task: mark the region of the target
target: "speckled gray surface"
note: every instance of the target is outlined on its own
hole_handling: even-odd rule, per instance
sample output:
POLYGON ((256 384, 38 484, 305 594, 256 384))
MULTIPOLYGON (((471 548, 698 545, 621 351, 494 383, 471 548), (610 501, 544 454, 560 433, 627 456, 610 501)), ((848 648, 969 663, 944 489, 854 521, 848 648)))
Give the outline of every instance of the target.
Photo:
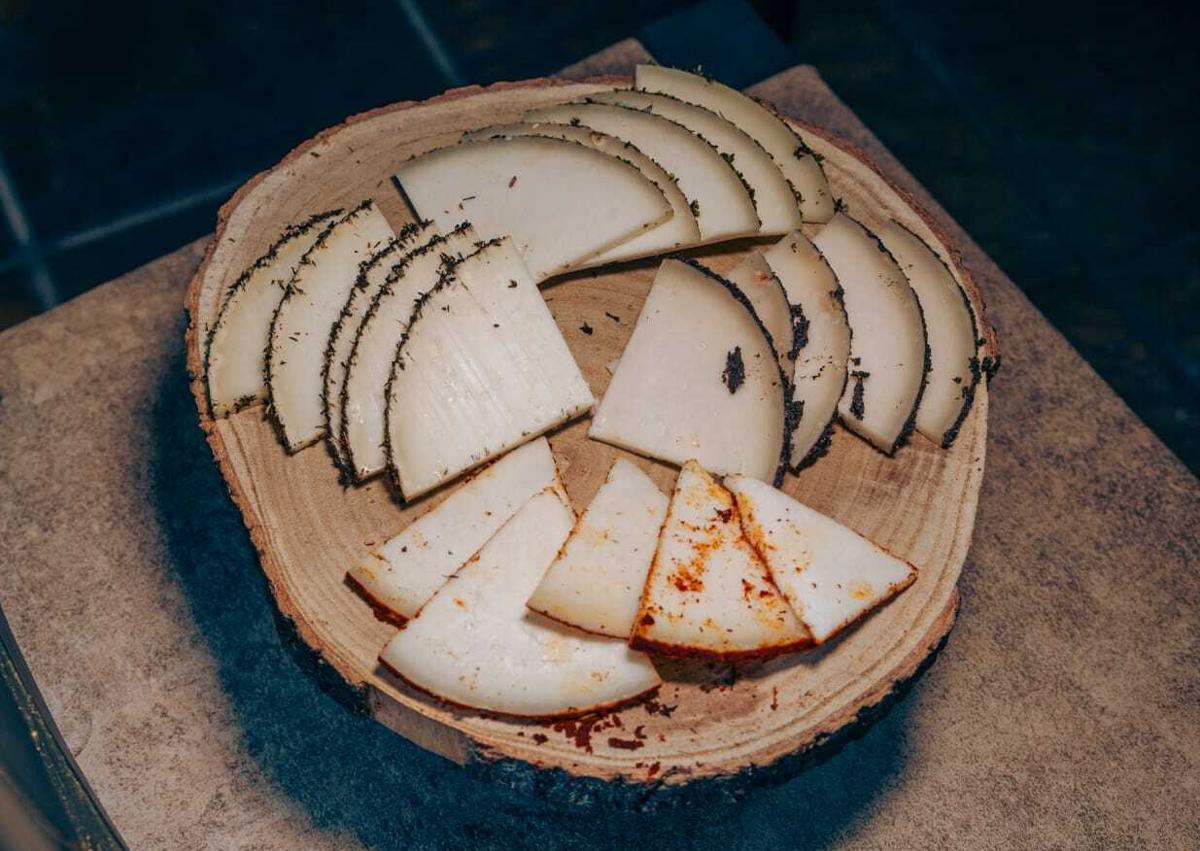
MULTIPOLYGON (((993 386, 989 459, 973 548, 964 573, 960 621, 938 661, 900 705, 830 760, 782 786, 749 791, 741 801, 688 800, 656 813, 624 813, 547 803, 525 792, 479 779, 351 713, 318 683, 276 628, 272 605, 247 539, 196 425, 182 363, 182 288, 201 255, 198 243, 0 336, 0 600, 71 749, 132 848, 613 848, 922 847, 926 848, 1191 847, 1200 830, 1200 486, 983 255, 968 245, 967 259, 982 285, 1005 351, 1005 368, 993 386)), ((796 69, 758 89, 800 115, 840 131, 889 159, 809 69, 796 69)))

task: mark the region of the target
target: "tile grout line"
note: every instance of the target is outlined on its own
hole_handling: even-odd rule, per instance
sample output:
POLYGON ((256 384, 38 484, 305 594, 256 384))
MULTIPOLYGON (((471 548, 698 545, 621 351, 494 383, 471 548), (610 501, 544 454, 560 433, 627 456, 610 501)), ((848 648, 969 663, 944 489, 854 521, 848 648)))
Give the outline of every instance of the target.
POLYGON ((423 11, 415 0, 394 0, 396 5, 416 32, 417 36, 449 86, 457 87, 464 85, 465 79, 456 62, 443 42, 437 34, 423 11))
POLYGON ((44 311, 56 305, 59 300, 57 288, 33 232, 21 200, 2 153, 0 153, 0 206, 17 246, 13 258, 1 265, 24 266, 28 275, 28 283, 40 310, 44 311))

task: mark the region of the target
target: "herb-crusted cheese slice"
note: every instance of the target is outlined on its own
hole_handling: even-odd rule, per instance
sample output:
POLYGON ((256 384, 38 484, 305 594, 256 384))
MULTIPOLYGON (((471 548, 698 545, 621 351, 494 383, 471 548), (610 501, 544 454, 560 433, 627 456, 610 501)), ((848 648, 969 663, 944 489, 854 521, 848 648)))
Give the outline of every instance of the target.
POLYGON ((732 477, 725 482, 735 496, 747 536, 766 563, 776 585, 817 643, 823 643, 910 585, 917 576, 916 568, 851 530, 763 482, 743 477, 732 477))
POLYGON ((830 439, 839 401, 845 388, 851 336, 837 278, 822 255, 802 233, 795 231, 770 248, 762 255, 782 284, 792 308, 797 330, 797 348, 793 376, 793 399, 800 411, 799 421, 792 437, 791 466, 798 468, 812 462, 826 450, 830 439))
POLYGON ((356 208, 325 230, 304 256, 284 295, 271 325, 270 345, 267 351, 267 377, 272 412, 289 451, 297 451, 319 440, 325 433, 323 398, 325 354, 332 328, 356 281, 360 264, 396 237, 387 221, 371 201, 356 208))
POLYGON ((643 587, 657 544, 659 532, 666 514, 668 499, 645 473, 628 460, 618 459, 610 470, 607 478, 526 604, 531 610, 591 633, 625 639, 630 636, 643 587))
POLYGON ((783 475, 791 426, 790 386, 779 365, 772 340, 747 298, 735 285, 693 262, 670 259, 663 262, 588 433, 592 438, 678 465, 692 458, 721 475, 740 472, 771 480, 783 475))
POLYGON ((381 652, 380 661, 405 681, 428 693, 456 705, 520 717, 547 718, 576 715, 603 709, 637 698, 659 686, 661 679, 646 656, 630 649, 624 641, 582 634, 526 610, 525 601, 570 531, 574 516, 560 496, 550 489, 532 498, 449 580, 381 652))
POLYGON ((213 417, 223 417, 243 407, 260 402, 267 396, 265 354, 269 341, 272 318, 301 259, 328 225, 342 214, 341 209, 315 215, 301 223, 287 228, 266 254, 257 259, 236 281, 224 299, 206 343, 205 374, 210 409, 213 417))
POLYGON ((737 172, 712 144, 675 122, 658 115, 617 105, 597 103, 580 103, 555 106, 533 110, 525 114, 524 121, 574 123, 617 137, 631 143, 675 177, 679 187, 688 200, 699 227, 701 242, 710 243, 758 234, 759 222, 753 201, 737 172))
POLYGON ((695 462, 687 462, 680 473, 636 618, 632 646, 671 655, 730 659, 766 655, 810 646, 811 638, 770 579, 765 565, 744 534, 733 495, 695 462))
POLYGON ((462 142, 416 156, 401 167, 394 178, 416 215, 434 220, 443 232, 470 221, 483 240, 510 235, 536 282, 577 267, 591 257, 622 244, 668 219, 672 211, 661 190, 630 163, 578 142, 546 137, 500 137, 462 142))
POLYGON ((432 236, 391 266, 382 285, 358 326, 347 360, 346 378, 342 385, 339 406, 339 443, 346 453, 351 475, 361 482, 386 470, 385 436, 386 388, 398 347, 409 324, 417 299, 437 284, 444 257, 457 258, 474 250, 476 236, 470 225, 464 225, 447 234, 432 236))
POLYGON ((775 160, 799 197, 800 209, 806 222, 826 222, 834 215, 834 200, 820 163, 797 132, 769 107, 750 97, 716 81, 681 70, 652 65, 639 65, 636 70, 635 83, 637 89, 670 95, 686 102, 697 104, 717 113, 753 137, 775 160))
POLYGON ((751 254, 725 275, 749 300, 756 313, 771 336, 778 357, 785 372, 789 372, 796 357, 803 330, 797 323, 799 316, 794 314, 780 280, 766 262, 762 254, 751 254))
POLYGON ((452 265, 431 292, 421 299, 397 354, 388 385, 386 433, 388 457, 396 482, 406 498, 414 498, 589 410, 595 401, 540 293, 511 242, 507 239, 487 243, 475 253, 452 265))
POLYGON ((349 571, 349 577, 375 605, 383 608, 399 619, 411 618, 463 563, 479 550, 529 499, 547 488, 561 487, 551 450, 545 438, 539 438, 512 451, 484 469, 349 571))
POLYGON ((630 143, 590 128, 546 122, 534 122, 491 126, 464 134, 464 139, 483 139, 495 137, 542 136, 568 140, 592 147, 608 155, 626 160, 657 186, 671 207, 671 217, 651 229, 580 264, 581 268, 631 260, 663 253, 699 243, 700 235, 696 220, 675 178, 664 170, 661 166, 630 143))
POLYGON ((844 213, 838 213, 816 236, 812 242, 827 260, 841 285, 848 324, 852 331, 847 385, 839 403, 840 418, 847 426, 886 454, 892 454, 908 439, 925 384, 928 358, 923 318, 915 293, 897 262, 873 233, 844 213))

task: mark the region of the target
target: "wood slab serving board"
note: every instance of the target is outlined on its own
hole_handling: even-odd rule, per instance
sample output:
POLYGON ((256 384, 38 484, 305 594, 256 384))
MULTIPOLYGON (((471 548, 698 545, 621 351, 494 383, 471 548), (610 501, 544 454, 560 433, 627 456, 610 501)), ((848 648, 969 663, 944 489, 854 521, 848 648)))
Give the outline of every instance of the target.
MULTIPOLYGON (((521 722, 453 709, 408 688, 380 668, 375 658, 393 632, 344 581, 345 569, 445 497, 445 492, 405 508, 381 481, 345 489, 321 445, 288 456, 259 407, 216 422, 208 418, 201 372, 203 342, 225 291, 286 225, 316 211, 373 197, 396 228, 413 219, 389 180, 398 166, 414 154, 455 141, 463 130, 516 120, 525 110, 629 83, 628 78, 592 78, 574 82, 544 80, 456 90, 426 102, 400 104, 358 116, 300 146, 277 166, 244 186, 222 210, 216 238, 189 288, 187 354, 202 424, 231 494, 248 527, 280 610, 310 647, 362 696, 374 717, 416 743, 458 762, 513 760, 574 775, 666 786, 697 780, 758 772, 789 757, 791 766, 860 723, 917 672, 951 629, 957 608, 956 583, 969 546, 984 465, 988 394, 982 385, 956 444, 946 452, 918 435, 894 458, 887 458, 839 427, 827 456, 798 476, 789 476, 783 489, 912 561, 921 570, 918 581, 895 601, 838 640, 816 651, 733 667, 656 659, 665 682, 653 701, 585 719, 559 723, 521 722)), ((658 265, 649 261, 551 281, 542 291, 594 393, 600 398, 610 378, 605 366, 621 354, 658 265)), ((953 267, 982 318, 982 300, 943 232, 856 149, 810 126, 795 126, 822 157, 835 194, 869 227, 894 217, 933 245, 953 267)), ((587 439, 585 420, 552 433, 550 440, 577 512, 589 502, 619 450, 587 439)), ((720 272, 765 244, 748 241, 694 253, 720 272)), ((626 454, 669 492, 676 472, 667 466, 626 454)))

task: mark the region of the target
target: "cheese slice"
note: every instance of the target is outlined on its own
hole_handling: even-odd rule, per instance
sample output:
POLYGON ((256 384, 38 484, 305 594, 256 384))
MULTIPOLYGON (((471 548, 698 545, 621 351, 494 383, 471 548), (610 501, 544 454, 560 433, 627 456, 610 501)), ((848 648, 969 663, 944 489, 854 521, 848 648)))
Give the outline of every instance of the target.
POLYGON ((842 300, 842 292, 836 277, 826 260, 803 234, 796 230, 763 253, 764 259, 777 276, 787 295, 797 326, 797 351, 792 379, 793 400, 799 409, 799 421, 792 435, 791 466, 797 469, 810 463, 825 452, 831 439, 838 404, 846 385, 851 334, 842 300))
POLYGON ((588 635, 568 628, 528 611, 523 604, 572 528, 573 512, 556 493, 548 490, 532 498, 432 598, 380 653, 381 663, 411 685, 454 705, 520 717, 555 718, 597 711, 630 701, 655 689, 662 681, 646 656, 630 649, 623 641, 588 635))
POLYGON ((267 382, 272 413, 288 450, 294 452, 319 440, 325 434, 325 418, 322 404, 324 357, 332 328, 356 281, 359 265, 395 237, 387 221, 370 200, 348 213, 323 233, 304 256, 282 299, 271 325, 270 345, 267 351, 267 382))
POLYGON ((591 633, 625 639, 630 637, 641 594, 667 511, 668 499, 645 473, 628 460, 618 459, 610 470, 608 476, 526 604, 532 610, 563 623, 591 633))
POLYGON ((423 243, 434 233, 430 223, 414 223, 403 228, 398 236, 386 244, 360 265, 355 283, 331 330, 325 354, 323 396, 327 445, 332 456, 347 478, 353 478, 351 460, 341 441, 341 412, 342 390, 345 383, 348 361, 363 317, 386 282, 390 269, 415 246, 423 243))
POLYGON ((267 395, 265 354, 268 344, 272 319, 300 260, 329 224, 342 215, 341 209, 315 215, 297 225, 289 226, 264 255, 260 257, 238 278, 224 298, 206 342, 205 359, 205 378, 210 410, 213 417, 222 417, 242 408, 262 401, 267 395))
POLYGON ((541 122, 576 123, 630 142, 676 178, 679 187, 687 198, 699 228, 701 242, 708 243, 756 235, 760 225, 753 201, 738 174, 711 144, 681 125, 661 116, 621 106, 598 103, 578 103, 541 108, 525 113, 524 121, 541 122))
POLYGON ((670 218, 671 208, 660 189, 629 163, 575 141, 542 137, 501 137, 463 142, 428 152, 406 162, 395 175, 396 184, 418 216, 434 220, 443 232, 469 220, 483 240, 510 235, 536 282, 576 267, 588 259, 633 238, 670 218))
POLYGON ((926 243, 894 219, 879 230, 879 237, 901 267, 918 298, 925 323, 930 353, 930 369, 916 417, 916 429, 930 439, 946 448, 952 444, 970 408, 981 373, 978 351, 979 341, 972 307, 966 294, 944 260, 926 243))
POLYGON ((799 335, 803 329, 797 326, 793 312, 782 284, 762 255, 757 253, 751 255, 725 274, 725 278, 735 285, 746 296, 757 315, 771 336, 776 353, 785 372, 790 372, 798 351, 799 335))
POLYGON ((349 471, 360 482, 383 472, 387 466, 385 443, 386 386, 398 347, 409 324, 417 299, 437 284, 444 257, 457 258, 474 250, 476 235, 470 225, 463 225, 444 235, 433 235, 392 266, 358 326, 347 360, 346 378, 341 389, 339 404, 339 442, 346 452, 349 471))
POLYGON ((917 576, 916 568, 851 530, 763 482, 743 477, 732 477, 725 482, 735 496, 747 536, 767 564, 775 584, 818 644, 823 643, 910 585, 917 576))
POLYGON ((826 222, 834 215, 834 200, 820 163, 798 132, 767 105, 716 81, 681 70, 653 65, 639 65, 636 70, 635 83, 637 89, 670 95, 686 102, 702 106, 720 115, 750 135, 772 156, 799 197, 800 209, 806 222, 826 222))
POLYGON ((633 647, 676 656, 697 656, 725 660, 766 655, 802 648, 811 644, 811 638, 770 579, 765 564, 745 536, 733 495, 695 462, 684 464, 674 491, 655 557, 642 595, 631 642, 633 647))
POLYGON ((398 486, 407 499, 414 498, 589 410, 595 401, 541 295, 510 239, 486 243, 479 251, 452 265, 439 283, 419 303, 397 354, 387 388, 386 441, 389 463, 398 486))
POLYGON ((561 487, 551 450, 545 438, 539 438, 512 451, 481 471, 348 572, 349 578, 375 606, 388 611, 396 619, 412 619, 426 602, 468 558, 475 553, 530 499, 547 488, 561 487))
POLYGON ((671 207, 671 217, 651 229, 580 264, 581 268, 631 260, 664 253, 696 244, 701 239, 696 220, 675 178, 664 170, 661 166, 630 143, 590 128, 545 122, 534 122, 491 126, 463 134, 466 140, 495 137, 536 136, 563 139, 587 145, 608 155, 626 160, 657 186, 671 207))
POLYGON ((923 317, 915 293, 893 257, 873 233, 844 213, 838 213, 816 236, 812 242, 827 260, 841 285, 848 324, 852 330, 847 385, 839 402, 839 414, 846 425, 886 454, 892 454, 909 438, 925 383, 928 359, 923 317))
POLYGON ((797 198, 779 166, 759 143, 740 128, 709 109, 685 102, 669 95, 619 89, 590 96, 590 101, 616 104, 648 111, 679 123, 712 144, 740 175, 749 189, 761 223, 758 231, 762 234, 782 234, 799 227, 803 222, 797 198))
POLYGON ((592 438, 678 465, 692 458, 719 474, 743 473, 772 480, 782 476, 789 453, 791 423, 790 388, 777 360, 771 338, 743 293, 733 284, 692 261, 664 260, 588 432, 592 438))

